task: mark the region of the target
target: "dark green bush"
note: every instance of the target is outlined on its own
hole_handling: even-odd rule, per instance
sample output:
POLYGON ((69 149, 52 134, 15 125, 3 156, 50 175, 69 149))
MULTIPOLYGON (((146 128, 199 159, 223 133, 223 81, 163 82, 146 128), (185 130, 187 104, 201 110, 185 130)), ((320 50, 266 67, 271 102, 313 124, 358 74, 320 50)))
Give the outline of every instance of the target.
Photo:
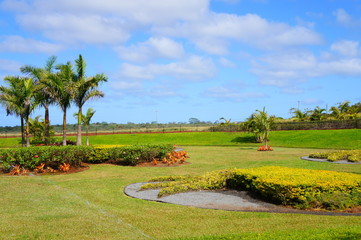
POLYGON ((161 159, 165 157, 167 153, 171 152, 173 149, 173 145, 134 145, 136 146, 117 147, 108 149, 107 154, 108 152, 108 161, 115 164, 135 166, 136 165, 143 162, 150 162, 154 158, 161 159))
POLYGON ((60 164, 67 163, 74 167, 79 167, 82 161, 85 161, 89 158, 92 151, 92 147, 78 146, 49 147, 40 146, 42 147, 17 148, 13 149, 6 149, 0 150, 0 161, 3 166, 3 171, 7 171, 10 167, 8 166, 20 166, 25 169, 32 170, 41 164, 45 162, 45 167, 50 167, 54 169, 58 169, 60 164))

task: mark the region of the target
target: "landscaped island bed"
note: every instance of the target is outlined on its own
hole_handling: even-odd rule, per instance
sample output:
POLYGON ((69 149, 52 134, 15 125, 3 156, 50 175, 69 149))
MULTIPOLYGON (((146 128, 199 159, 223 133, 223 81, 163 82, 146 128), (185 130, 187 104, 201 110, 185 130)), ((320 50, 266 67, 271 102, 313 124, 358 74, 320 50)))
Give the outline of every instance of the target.
POLYGON ((348 173, 280 167, 268 166, 248 169, 233 169, 216 171, 207 173, 201 176, 175 176, 157 177, 149 180, 158 182, 143 185, 140 189, 158 188, 162 188, 159 193, 159 197, 171 194, 182 192, 204 190, 217 190, 226 188, 243 190, 247 190, 256 193, 265 199, 272 202, 284 205, 288 205, 302 209, 317 208, 330 210, 351 208, 361 206, 361 175, 348 173))

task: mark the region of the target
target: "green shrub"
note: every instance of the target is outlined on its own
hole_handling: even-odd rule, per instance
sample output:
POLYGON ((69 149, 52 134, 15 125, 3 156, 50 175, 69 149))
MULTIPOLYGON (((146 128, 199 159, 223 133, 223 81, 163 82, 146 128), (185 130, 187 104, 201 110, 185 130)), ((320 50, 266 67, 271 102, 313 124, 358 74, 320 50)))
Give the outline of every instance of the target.
POLYGON ((112 147, 113 148, 95 148, 91 146, 43 146, 24 148, 4 149, 0 150, 0 164, 2 172, 8 172, 15 166, 32 171, 40 165, 44 163, 43 169, 48 167, 55 170, 59 169, 59 165, 66 163, 73 167, 80 167, 81 162, 92 163, 98 163, 109 162, 121 165, 135 165, 142 162, 150 162, 153 158, 157 158, 161 159, 165 157, 167 153, 173 151, 173 145, 140 145, 138 146, 112 147))
POLYGON ((19 166, 25 169, 30 170, 34 170, 38 166, 43 163, 45 164, 45 167, 49 167, 53 169, 58 169, 61 164, 65 163, 69 164, 74 167, 79 167, 82 161, 90 157, 91 147, 74 146, 52 147, 46 147, 42 146, 40 147, 19 148, 11 149, 4 149, 0 150, 0 156, 3 167, 3 171, 8 171, 10 166, 19 166))
POLYGON ((129 165, 134 166, 140 163, 145 162, 151 162, 155 158, 161 159, 165 157, 167 153, 171 152, 174 148, 173 145, 167 144, 169 145, 140 145, 120 147, 111 148, 107 151, 109 158, 109 162, 116 164, 123 165, 129 165))

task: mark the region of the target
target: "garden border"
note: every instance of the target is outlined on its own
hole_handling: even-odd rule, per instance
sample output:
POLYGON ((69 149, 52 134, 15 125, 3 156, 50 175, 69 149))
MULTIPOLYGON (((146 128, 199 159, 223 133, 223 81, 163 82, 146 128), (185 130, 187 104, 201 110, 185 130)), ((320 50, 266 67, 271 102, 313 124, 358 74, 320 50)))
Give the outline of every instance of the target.
POLYGON ((303 160, 318 162, 325 162, 329 163, 344 164, 361 164, 361 162, 351 162, 346 160, 330 161, 326 160, 328 159, 311 158, 307 156, 304 156, 300 158, 303 160))

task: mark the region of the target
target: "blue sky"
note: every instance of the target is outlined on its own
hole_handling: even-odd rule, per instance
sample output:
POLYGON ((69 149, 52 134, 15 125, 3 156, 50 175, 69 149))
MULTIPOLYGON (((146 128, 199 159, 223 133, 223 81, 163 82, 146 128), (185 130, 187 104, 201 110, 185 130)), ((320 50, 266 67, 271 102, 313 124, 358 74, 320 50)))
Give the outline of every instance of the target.
MULTIPOLYGON (((356 0, 196 0, 189 1, 175 0, 76 0, 2 0, 0 6, 0 85, 5 75, 19 75, 20 66, 28 64, 40 67, 44 65, 48 57, 54 55, 58 57, 58 63, 73 61, 81 53, 87 62, 87 76, 105 72, 109 79, 101 88, 106 93, 104 98, 86 103, 85 109, 92 106, 96 111, 92 122, 104 121, 120 123, 133 122, 186 122, 192 117, 205 121, 215 121, 222 117, 241 122, 256 110, 265 107, 270 114, 286 118, 290 118, 289 109, 299 105, 301 109, 312 109, 317 106, 326 107, 347 100, 353 103, 361 101, 361 16, 361 2, 356 0)), ((0 108, 0 126, 18 125, 19 119, 5 115, 5 110, 0 108)), ((50 111, 52 124, 61 124, 62 113, 55 105, 50 111)), ((69 110, 68 123, 76 123, 72 115, 77 110, 73 107, 69 110)), ((42 115, 43 111, 39 109, 32 116, 42 115)))

